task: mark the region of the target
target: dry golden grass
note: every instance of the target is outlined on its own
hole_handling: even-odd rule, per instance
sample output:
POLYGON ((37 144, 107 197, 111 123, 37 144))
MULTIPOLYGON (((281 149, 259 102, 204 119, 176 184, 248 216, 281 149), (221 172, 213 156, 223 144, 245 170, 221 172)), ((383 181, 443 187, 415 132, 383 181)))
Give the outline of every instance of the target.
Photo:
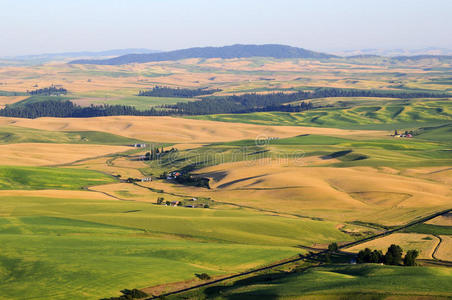
MULTIPOLYGON (((152 187, 175 193, 210 197, 217 201, 230 203, 289 214, 308 215, 341 221, 348 220, 359 220, 379 223, 389 225, 399 225, 421 215, 425 215, 449 206, 452 196, 449 185, 386 173, 369 167, 338 168, 315 166, 309 166, 306 161, 300 166, 292 164, 283 164, 263 160, 255 162, 243 162, 223 164, 199 170, 198 173, 211 178, 211 190, 177 185, 160 181, 149 183, 152 187)), ((311 163, 315 165, 315 160, 311 163)))
POLYGON ((439 167, 427 167, 411 169, 403 170, 403 174, 407 176, 411 176, 435 181, 450 185, 452 185, 452 167, 448 166, 443 166, 439 167))
POLYGON ((408 250, 419 250, 419 258, 424 259, 432 259, 432 254, 440 239, 432 235, 412 233, 395 233, 390 235, 355 246, 347 249, 347 251, 355 252, 356 253, 366 248, 370 248, 372 250, 381 250, 385 253, 387 249, 391 244, 395 244, 400 245, 404 252, 408 250))
POLYGON ((439 259, 448 261, 452 261, 452 236, 441 235, 442 242, 438 250, 437 249, 436 257, 439 259))
POLYGON ((256 161, 224 164, 200 170, 199 172, 207 175, 221 173, 225 176, 218 181, 213 182, 212 187, 217 190, 246 190, 273 189, 270 193, 279 193, 281 187, 288 189, 281 192, 293 194, 292 199, 300 198, 300 191, 290 193, 289 188, 317 190, 316 194, 308 193, 302 196, 305 202, 310 198, 322 197, 331 201, 341 201, 359 207, 366 206, 389 207, 412 207, 425 206, 427 198, 429 205, 443 205, 450 201, 451 192, 448 186, 418 179, 414 179, 380 172, 376 169, 368 167, 341 168, 321 167, 307 167, 303 164, 299 166, 294 162, 287 165, 272 161, 256 161), (437 199, 429 199, 433 196, 437 199))
POLYGON ((442 226, 452 226, 452 213, 448 213, 450 214, 443 215, 435 218, 426 222, 428 224, 430 224, 442 226))
POLYGON ((25 99, 28 96, 0 96, 0 108, 2 108, 6 105, 15 103, 25 99))
POLYGON ((348 130, 329 128, 321 128, 290 126, 269 126, 235 123, 229 123, 200 120, 185 119, 170 117, 115 116, 113 117, 81 118, 42 118, 34 119, 0 118, 0 125, 11 125, 37 129, 57 131, 101 131, 133 138, 150 141, 182 143, 203 143, 220 142, 247 139, 254 139, 259 136, 267 136, 284 138, 304 134, 314 134, 336 136, 358 137, 362 136, 381 137, 388 134, 382 131, 348 130))
POLYGON ((0 165, 34 166, 41 166, 65 164, 92 157, 107 155, 111 153, 122 152, 130 149, 129 147, 121 146, 93 145, 69 144, 32 143, 21 143, 19 144, 10 144, 0 145, 0 165))
POLYGON ((88 160, 72 164, 67 167, 74 168, 79 168, 83 169, 94 170, 113 175, 120 175, 121 178, 139 178, 143 177, 142 173, 137 169, 145 167, 144 162, 133 162, 125 158, 121 158, 115 159, 111 164, 106 162, 111 159, 103 157, 88 160))
POLYGON ((121 199, 128 200, 147 202, 156 203, 158 197, 163 197, 165 201, 179 201, 184 199, 182 197, 154 192, 146 188, 138 186, 133 184, 127 183, 118 183, 116 184, 110 184, 97 186, 89 188, 92 190, 104 192, 110 195, 112 195, 121 199))

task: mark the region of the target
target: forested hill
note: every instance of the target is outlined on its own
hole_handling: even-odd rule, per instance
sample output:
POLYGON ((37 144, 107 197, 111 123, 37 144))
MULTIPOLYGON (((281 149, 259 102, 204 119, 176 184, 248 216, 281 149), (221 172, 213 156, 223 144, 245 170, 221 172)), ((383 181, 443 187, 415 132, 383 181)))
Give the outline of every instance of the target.
POLYGON ((117 65, 133 63, 142 63, 158 61, 170 61, 191 58, 224 58, 222 59, 235 58, 262 57, 283 58, 331 58, 336 56, 327 54, 289 46, 273 44, 259 45, 241 45, 237 45, 218 47, 200 47, 164 52, 145 54, 131 54, 120 56, 115 58, 100 60, 75 60, 70 63, 75 64, 88 64, 111 65, 117 65))

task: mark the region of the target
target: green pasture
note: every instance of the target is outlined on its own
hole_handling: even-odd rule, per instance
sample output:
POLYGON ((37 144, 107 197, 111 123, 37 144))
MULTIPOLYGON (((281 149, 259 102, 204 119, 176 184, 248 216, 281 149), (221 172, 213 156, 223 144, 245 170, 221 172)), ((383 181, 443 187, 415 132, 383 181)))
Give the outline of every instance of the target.
MULTIPOLYGON (((336 265, 312 268, 305 271, 293 273, 271 273, 253 276, 224 285, 210 287, 184 294, 184 299, 370 299, 424 299, 423 297, 430 299, 448 299, 452 294, 452 287, 450 283, 452 279, 452 269, 442 267, 406 267, 375 265, 367 264, 363 265, 336 265)), ((175 296, 168 299, 179 299, 180 296, 175 296)))
POLYGON ((20 106, 20 105, 36 103, 46 101, 52 100, 55 101, 65 101, 69 100, 74 99, 74 97, 66 96, 48 96, 38 95, 34 95, 20 101, 13 104, 12 103, 13 108, 15 106, 20 106))
POLYGON ((227 114, 213 115, 191 116, 189 118, 217 121, 246 123, 264 125, 310 126, 321 127, 364 129, 396 129, 418 127, 420 126, 446 124, 452 122, 452 101, 448 99, 438 100, 433 100, 420 101, 413 100, 405 103, 401 101, 389 101, 385 104, 380 105, 352 104, 349 102, 344 106, 339 106, 319 108, 303 112, 290 113, 288 112, 264 112, 240 114, 227 114))
POLYGON ((422 223, 424 224, 418 224, 408 228, 404 230, 405 232, 420 233, 424 234, 445 235, 452 235, 452 226, 445 226, 430 224, 422 223))
POLYGON ((50 131, 21 127, 11 126, 0 126, 0 144, 25 143, 50 143, 73 144, 93 144, 116 145, 128 145, 136 143, 142 143, 142 141, 121 136, 109 133, 93 131, 50 131))
POLYGON ((75 169, 63 168, 39 167, 7 166, 0 166, 0 190, 32 190, 53 189, 76 190, 84 187, 115 182, 117 180, 112 177, 95 171, 75 169))
POLYGON ((0 196, 0 289, 4 298, 98 299, 102 297, 118 295, 122 288, 142 288, 147 286, 195 278, 195 273, 205 272, 211 275, 231 273, 285 258, 304 252, 297 245, 310 245, 317 242, 326 243, 334 240, 349 241, 351 237, 337 230, 334 223, 330 222, 272 216, 239 209, 215 210, 156 206, 152 204, 128 201, 73 199, 69 193, 67 198, 0 196))

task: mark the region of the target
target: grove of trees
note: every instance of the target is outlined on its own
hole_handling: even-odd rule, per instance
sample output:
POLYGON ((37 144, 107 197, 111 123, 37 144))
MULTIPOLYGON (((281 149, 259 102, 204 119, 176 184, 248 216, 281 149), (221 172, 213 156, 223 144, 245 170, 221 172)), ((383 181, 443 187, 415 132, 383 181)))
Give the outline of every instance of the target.
POLYGON ((417 250, 408 250, 403 258, 403 252, 402 248, 398 245, 392 243, 385 254, 380 250, 373 250, 373 251, 368 248, 360 251, 357 256, 357 263, 382 263, 388 265, 399 265, 412 266, 416 265, 416 259, 419 254, 417 250))
POLYGON ((150 90, 145 90, 139 91, 138 96, 142 96, 165 97, 169 97, 188 98, 192 98, 197 96, 208 95, 222 91, 219 89, 195 89, 177 88, 173 88, 162 86, 156 86, 150 90))
POLYGON ((48 96, 57 95, 55 96, 62 95, 66 95, 68 90, 62 87, 58 88, 56 86, 52 85, 49 87, 44 88, 28 91, 26 92, 30 95, 39 95, 48 96))

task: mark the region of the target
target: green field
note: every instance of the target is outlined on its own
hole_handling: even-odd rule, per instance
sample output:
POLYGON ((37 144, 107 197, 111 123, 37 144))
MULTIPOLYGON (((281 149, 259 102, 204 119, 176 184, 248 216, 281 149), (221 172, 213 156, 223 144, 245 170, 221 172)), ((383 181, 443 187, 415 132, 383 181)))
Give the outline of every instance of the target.
POLYGON ((420 126, 424 124, 432 125, 437 124, 446 124, 452 122, 452 102, 450 99, 436 100, 431 99, 422 101, 418 99, 401 101, 403 100, 384 101, 380 104, 374 103, 375 99, 370 99, 371 105, 361 102, 353 103, 352 101, 348 102, 342 106, 337 104, 332 107, 318 108, 309 111, 293 113, 285 112, 265 112, 241 114, 229 114, 197 116, 191 118, 216 121, 229 122, 236 122, 265 125, 309 126, 342 128, 365 129, 385 129, 410 128, 420 126))
POLYGON ((11 106, 17 106, 27 104, 35 103, 52 100, 55 101, 65 101, 73 99, 73 97, 65 96, 47 96, 37 95, 33 95, 21 101, 15 103, 11 106))
POLYGON ((133 106, 140 110, 145 110, 155 106, 168 105, 174 104, 179 102, 183 102, 196 101, 196 99, 185 98, 163 97, 158 97, 136 96, 125 96, 118 99, 110 99, 106 100, 101 98, 93 100, 90 100, 90 103, 97 105, 103 104, 116 105, 124 105, 133 106))
POLYGON ((444 226, 422 223, 424 224, 419 224, 406 229, 405 232, 420 233, 428 234, 445 235, 452 235, 452 226, 444 226))
POLYGON ((136 143, 141 143, 142 141, 108 133, 104 132, 90 131, 50 131, 12 126, 0 126, 0 144, 25 143, 53 143, 76 144, 93 144, 116 145, 128 145, 136 143))
MULTIPOLYGON (((384 299, 391 297, 406 299, 412 299, 424 296, 431 300, 434 296, 448 298, 452 292, 452 287, 450 283, 452 279, 452 270, 448 268, 408 267, 383 266, 375 265, 357 265, 351 266, 335 265, 309 269, 305 271, 290 274, 278 273, 259 275, 237 281, 229 285, 211 287, 184 295, 185 299, 313 299, 384 299)), ((168 299, 181 299, 175 296, 168 299)))
POLYGON ((212 275, 230 273, 295 255, 304 252, 295 245, 336 240, 351 240, 349 236, 336 229, 334 223, 302 219, 286 218, 261 214, 243 210, 228 210, 192 209, 155 206, 145 203, 110 200, 72 199, 70 195, 64 198, 9 196, 0 196, 0 242, 1 246, 0 261, 0 288, 3 297, 12 298, 92 299, 116 295, 121 288, 142 287, 194 278, 195 273, 205 272, 212 275))
POLYGON ((45 167, 0 166, 0 190, 31 190, 54 189, 76 190, 88 186, 111 183, 117 181, 113 177, 94 171, 74 169, 69 169, 45 167))

